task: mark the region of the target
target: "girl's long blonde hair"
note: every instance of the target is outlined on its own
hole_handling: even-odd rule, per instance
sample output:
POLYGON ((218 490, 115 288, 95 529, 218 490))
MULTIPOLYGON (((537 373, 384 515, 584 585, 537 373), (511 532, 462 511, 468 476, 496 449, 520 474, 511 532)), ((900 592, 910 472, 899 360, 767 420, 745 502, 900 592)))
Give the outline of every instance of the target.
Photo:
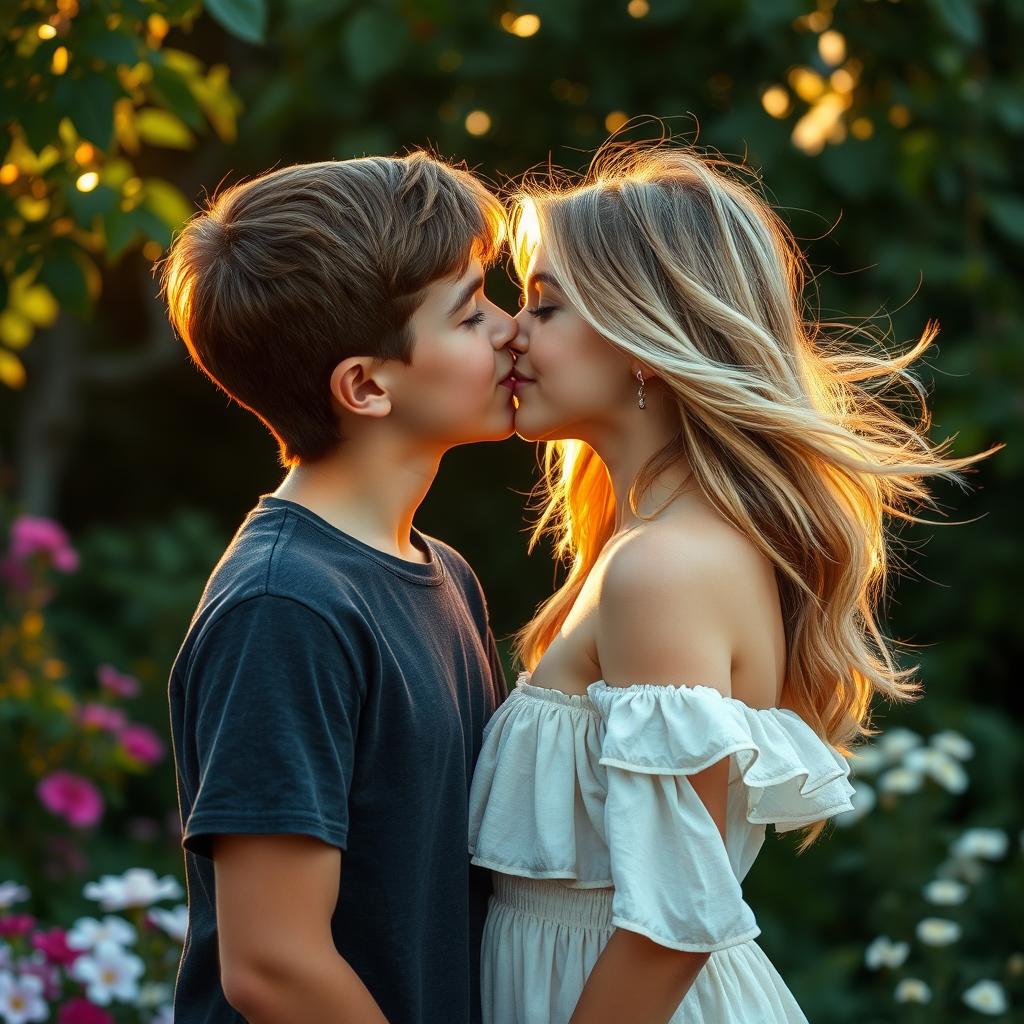
MULTIPOLYGON (((928 523, 910 512, 913 502, 937 507, 922 480, 939 475, 964 486, 963 470, 1004 446, 961 458, 943 457, 954 437, 933 446, 926 437, 931 422, 924 387, 908 368, 934 341, 939 325, 929 321, 920 339, 901 355, 887 355, 873 329, 821 321, 804 311, 805 259, 786 223, 738 173, 750 168, 663 139, 653 143, 606 142, 581 180, 527 178, 513 203, 513 259, 522 280, 539 238, 568 302, 602 336, 649 368, 678 402, 679 431, 638 476, 629 494, 631 508, 664 467, 683 455, 705 497, 775 565, 787 634, 787 702, 824 738, 849 757, 854 739, 878 733, 870 725, 870 703, 876 692, 894 701, 919 700, 922 685, 910 679, 920 666, 899 669, 876 619, 876 607, 885 594, 890 541, 887 517, 928 523), (917 422, 907 422, 885 398, 899 384, 921 403, 917 422), (875 352, 849 342, 859 334, 877 343, 875 352)), ((615 525, 615 498, 607 468, 593 449, 578 440, 545 443, 539 509, 529 550, 547 533, 569 570, 563 583, 513 639, 518 660, 531 671, 557 634, 615 525)), ((811 824, 800 849, 810 846, 826 823, 811 824)))

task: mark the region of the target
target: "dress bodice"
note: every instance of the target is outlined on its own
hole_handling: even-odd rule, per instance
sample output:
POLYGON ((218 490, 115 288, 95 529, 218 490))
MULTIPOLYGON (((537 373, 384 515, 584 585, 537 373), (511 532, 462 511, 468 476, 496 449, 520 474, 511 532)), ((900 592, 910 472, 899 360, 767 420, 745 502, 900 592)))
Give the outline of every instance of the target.
POLYGON ((486 725, 470 792, 469 847, 473 863, 512 875, 559 880, 575 888, 615 887, 616 922, 676 948, 713 949, 759 932, 752 913, 742 899, 740 885, 762 846, 767 823, 781 833, 852 809, 848 762, 792 709, 756 709, 709 686, 638 684, 620 687, 597 680, 580 695, 534 686, 525 672, 486 725), (730 756, 725 840, 687 777, 730 756))

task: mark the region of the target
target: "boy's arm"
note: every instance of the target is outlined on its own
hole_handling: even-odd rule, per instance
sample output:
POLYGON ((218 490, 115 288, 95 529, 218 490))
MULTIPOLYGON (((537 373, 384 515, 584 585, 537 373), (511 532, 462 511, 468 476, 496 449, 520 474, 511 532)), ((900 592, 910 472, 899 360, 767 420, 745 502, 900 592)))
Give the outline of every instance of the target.
POLYGON ((213 844, 221 980, 227 1000, 252 1024, 305 1024, 310 1021, 336 1020, 361 1024, 389 1024, 378 1004, 346 960, 337 951, 331 933, 331 917, 338 900, 342 850, 312 837, 300 835, 217 835, 213 844))

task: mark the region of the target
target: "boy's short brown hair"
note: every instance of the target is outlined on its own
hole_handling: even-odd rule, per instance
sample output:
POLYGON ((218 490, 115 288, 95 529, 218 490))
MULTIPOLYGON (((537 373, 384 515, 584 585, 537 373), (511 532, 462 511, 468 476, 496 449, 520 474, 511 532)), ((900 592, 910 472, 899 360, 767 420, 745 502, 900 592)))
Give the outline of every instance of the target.
POLYGON ((501 204, 470 172, 419 149, 404 157, 372 157, 291 165, 231 186, 192 216, 174 240, 158 271, 170 321, 196 363, 220 388, 263 421, 278 441, 282 466, 326 456, 341 439, 327 382, 337 363, 355 354, 411 362, 412 344, 409 322, 430 282, 464 272, 475 254, 486 267, 494 261, 502 242, 505 221, 501 204))

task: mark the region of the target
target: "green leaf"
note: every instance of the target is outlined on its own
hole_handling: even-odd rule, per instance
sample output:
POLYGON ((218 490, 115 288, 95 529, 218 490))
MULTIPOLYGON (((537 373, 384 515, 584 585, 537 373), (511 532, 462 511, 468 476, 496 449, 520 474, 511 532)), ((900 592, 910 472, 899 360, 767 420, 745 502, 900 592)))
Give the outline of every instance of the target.
POLYGON ((342 48, 353 76, 360 82, 369 82, 379 78, 398 66, 405 52, 409 36, 408 23, 402 18, 374 8, 360 10, 349 22, 344 33, 342 48))
POLYGON ((73 243, 58 239, 47 254, 38 277, 39 282, 46 285, 63 308, 82 315, 88 315, 91 307, 86 271, 82 263, 84 257, 73 243))
POLYGON ((985 201, 990 222, 1002 234, 1010 240, 1024 245, 1024 200, 1016 196, 1004 194, 989 194, 985 201))
POLYGON ((973 0, 934 0, 935 5, 945 21, 952 30, 964 40, 971 43, 978 43, 981 38, 981 24, 973 0))
POLYGON ((34 103, 23 105, 17 118, 25 134, 28 144, 34 152, 38 153, 57 136, 61 114, 52 96, 47 96, 34 103))
POLYGON ((68 115, 81 136, 105 151, 109 149, 113 141, 113 105, 124 92, 112 78, 102 74, 91 73, 79 79, 63 75, 54 90, 56 106, 68 115))
POLYGON ((205 122, 202 111, 185 78, 178 71, 154 62, 151 87, 153 94, 170 110, 195 130, 202 130, 205 122))
POLYGON ((105 214, 118 204, 119 194, 107 184, 101 183, 90 191, 84 192, 77 189, 73 181, 69 181, 64 188, 65 200, 74 219, 82 228, 91 229, 95 218, 105 214))
POLYGON ((104 223, 106 238, 106 253, 109 264, 116 262, 120 256, 132 243, 141 229, 134 211, 123 211, 118 204, 104 215, 104 223))
POLYGON ((100 60, 110 65, 133 65, 138 61, 140 52, 139 41, 133 33, 125 29, 109 30, 103 22, 94 21, 78 38, 75 49, 77 56, 100 60))
POLYGON ((161 147, 187 150, 193 147, 195 140, 194 135, 185 123, 172 112, 158 108, 152 107, 137 111, 135 118, 135 126, 140 138, 148 144, 161 147))
POLYGON ((206 9, 228 32, 250 43, 260 44, 265 41, 266 13, 266 0, 206 0, 206 9))

